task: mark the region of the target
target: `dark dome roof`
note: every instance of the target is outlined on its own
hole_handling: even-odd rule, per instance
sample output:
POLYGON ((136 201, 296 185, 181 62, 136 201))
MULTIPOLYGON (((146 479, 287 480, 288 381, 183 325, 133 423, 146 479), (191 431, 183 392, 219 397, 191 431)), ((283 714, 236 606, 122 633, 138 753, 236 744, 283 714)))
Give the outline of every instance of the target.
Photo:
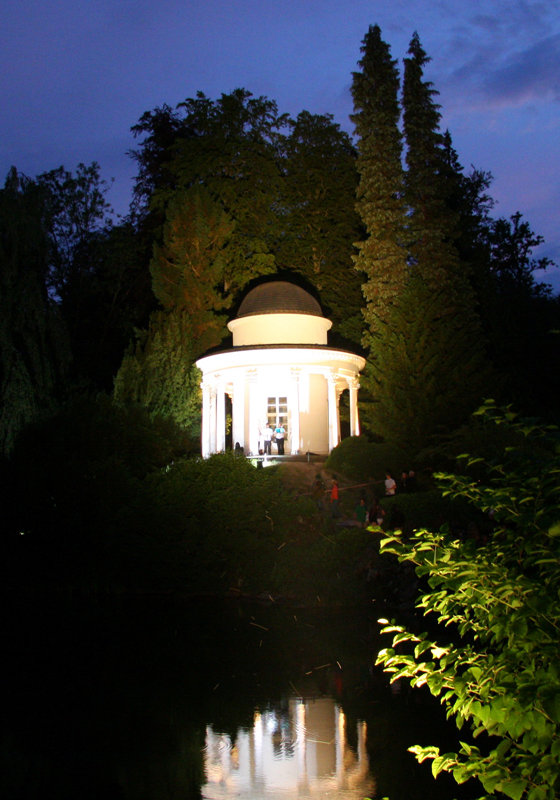
POLYGON ((300 287, 292 283, 281 281, 276 281, 260 284, 249 292, 242 302, 237 315, 238 318, 253 315, 287 313, 304 314, 316 316, 323 316, 319 303, 310 294, 300 287))

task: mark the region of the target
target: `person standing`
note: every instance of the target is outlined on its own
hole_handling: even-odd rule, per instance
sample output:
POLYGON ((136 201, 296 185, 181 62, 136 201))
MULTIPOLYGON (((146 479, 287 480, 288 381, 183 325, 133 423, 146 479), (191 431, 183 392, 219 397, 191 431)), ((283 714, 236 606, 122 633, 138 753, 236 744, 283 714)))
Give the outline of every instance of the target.
POLYGON ((283 427, 282 423, 279 423, 274 431, 278 450, 278 455, 284 455, 285 428, 283 427))
POLYGON ((271 447, 273 432, 270 422, 267 422, 263 432, 264 448, 264 455, 271 455, 271 447))
POLYGON ((385 487, 387 496, 391 496, 395 495, 396 489, 396 483, 389 471, 387 471, 386 474, 385 487))
POLYGON ((417 490, 417 481, 415 473, 413 470, 410 470, 408 476, 407 484, 408 490, 411 494, 417 490))
POLYGON ((400 485, 401 491, 405 493, 408 491, 408 472, 404 470, 401 474, 400 485))
POLYGON ((367 511, 366 502, 363 497, 355 508, 355 515, 358 523, 358 527, 362 528, 366 527, 367 517, 367 511))
POLYGON ((377 524, 380 528, 383 523, 385 513, 383 509, 378 502, 377 498, 374 498, 373 502, 368 514, 370 526, 377 524))
POLYGON ((339 501, 339 493, 338 482, 336 476, 333 477, 331 492, 331 516, 333 519, 339 517, 338 505, 339 501))
POLYGON ((325 492, 325 484, 322 478, 320 473, 317 473, 315 480, 312 487, 312 496, 319 510, 323 510, 323 500, 325 492))

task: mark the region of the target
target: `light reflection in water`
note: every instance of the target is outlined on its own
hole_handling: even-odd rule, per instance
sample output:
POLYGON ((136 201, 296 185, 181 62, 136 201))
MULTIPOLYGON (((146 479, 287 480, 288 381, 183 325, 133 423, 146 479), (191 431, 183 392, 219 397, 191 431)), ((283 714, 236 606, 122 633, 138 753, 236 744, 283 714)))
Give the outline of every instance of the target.
POLYGON ((206 781, 201 795, 208 800, 229 800, 236 797, 245 800, 290 800, 297 798, 360 800, 368 795, 373 796, 375 784, 370 772, 366 748, 366 722, 357 722, 357 750, 347 743, 345 715, 342 709, 331 697, 304 699, 291 696, 283 706, 255 712, 252 729, 239 728, 234 743, 228 735, 214 730, 212 726, 207 726, 204 756, 206 781))

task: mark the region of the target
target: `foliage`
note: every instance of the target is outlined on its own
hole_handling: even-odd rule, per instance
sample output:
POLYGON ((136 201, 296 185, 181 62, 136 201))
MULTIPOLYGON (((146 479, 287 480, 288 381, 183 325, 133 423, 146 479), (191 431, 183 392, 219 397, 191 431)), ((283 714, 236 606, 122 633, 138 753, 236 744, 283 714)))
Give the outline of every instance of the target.
POLYGON ((395 446, 384 443, 372 443, 365 435, 349 437, 341 441, 330 453, 325 466, 329 469, 338 472, 347 477, 355 480, 372 478, 378 481, 384 481, 387 469, 391 471, 395 476, 408 466, 409 453, 395 446))
POLYGON ((322 530, 318 526, 311 530, 309 535, 292 536, 275 556, 275 586, 284 594, 310 605, 320 604, 355 605, 366 601, 367 586, 364 580, 364 573, 372 545, 370 532, 359 528, 334 529, 325 525, 322 530))
POLYGON ((140 167, 137 191, 138 198, 148 203, 149 214, 145 221, 158 239, 166 208, 177 192, 181 193, 202 185, 234 225, 234 232, 228 239, 224 254, 224 290, 240 289, 251 279, 274 271, 273 243, 277 233, 274 210, 278 198, 281 179, 275 155, 279 133, 286 124, 286 117, 278 115, 276 103, 264 97, 255 98, 245 89, 236 89, 230 94, 223 94, 215 102, 199 91, 195 98, 188 98, 173 111, 168 107, 145 113, 133 130, 136 136, 144 136, 140 148, 132 154, 140 167))
MULTIPOLYGON (((443 136, 439 131, 440 114, 439 107, 433 99, 438 93, 431 82, 423 80, 423 67, 430 61, 422 47, 417 32, 410 42, 409 57, 404 59, 403 104, 403 126, 407 145, 406 160, 408 169, 405 174, 406 196, 409 208, 410 255, 418 270, 429 287, 441 291, 445 285, 450 300, 456 301, 455 292, 464 293, 465 285, 455 287, 458 277, 458 254, 453 241, 457 220, 447 204, 444 162, 443 136)), ((471 300, 467 295, 463 302, 471 300)))
POLYGON ((474 523, 478 529, 487 527, 485 518, 483 514, 476 514, 466 500, 454 499, 444 497, 439 489, 429 489, 425 491, 421 491, 410 493, 397 492, 396 496, 383 498, 381 502, 385 513, 384 528, 391 530, 393 525, 397 526, 402 529, 406 535, 411 535, 413 531, 423 528, 438 528, 443 524, 448 524, 455 535, 465 534, 474 523))
POLYGON ((150 267, 154 293, 165 310, 175 310, 188 316, 198 355, 221 342, 225 334, 225 317, 216 314, 231 302, 224 290, 224 273, 227 265, 224 250, 233 230, 233 224, 221 206, 213 200, 208 191, 202 187, 194 187, 186 192, 176 194, 167 209, 163 245, 154 244, 154 255, 150 267))
POLYGON ((434 88, 421 78, 427 58, 415 33, 405 64, 403 99, 408 171, 402 171, 402 136, 399 129, 400 114, 398 69, 376 27, 370 28, 363 45, 362 73, 354 73, 353 90, 360 173, 358 207, 368 234, 354 263, 368 276, 364 288, 366 329, 363 341, 370 350, 362 384, 371 397, 362 414, 363 423, 376 435, 397 446, 415 452, 466 419, 480 401, 489 373, 472 291, 453 244, 454 218, 446 203, 446 191, 453 186, 445 160, 444 139, 438 130, 440 115, 433 101, 434 88))
POLYGON ((14 445, 18 432, 26 425, 53 411, 63 390, 69 358, 67 332, 55 305, 48 297, 46 285, 49 262, 49 245, 47 227, 47 208, 44 189, 35 182, 20 175, 12 168, 0 193, 0 452, 9 452, 14 445))
POLYGON ((556 266, 547 259, 533 259, 533 250, 544 240, 535 234, 519 212, 508 220, 501 218, 492 221, 487 237, 489 257, 488 273, 481 299, 492 358, 505 375, 508 393, 522 409, 538 409, 540 413, 556 418, 560 368, 557 330, 560 322, 560 299, 551 295, 550 287, 535 282, 534 271, 556 266), (518 325, 521 318, 524 326, 518 325))
POLYGON ((382 40, 379 26, 370 26, 362 44, 361 72, 353 73, 352 92, 354 103, 354 113, 351 117, 358 137, 358 168, 360 179, 357 195, 357 206, 367 233, 365 240, 357 244, 359 254, 354 258, 356 270, 365 273, 366 279, 363 289, 366 305, 364 316, 369 330, 365 333, 364 344, 370 344, 370 331, 375 332, 380 321, 384 320, 390 312, 391 304, 404 286, 407 274, 406 251, 402 248, 406 241, 406 209, 404 203, 404 177, 402 165, 402 136, 399 129, 400 111, 398 96, 400 81, 396 60, 392 59, 389 46, 382 40))
POLYGON ((283 137, 279 157, 280 168, 283 176, 281 195, 277 210, 281 232, 275 252, 276 265, 279 270, 302 274, 320 293, 322 302, 328 309, 328 315, 333 323, 334 331, 359 344, 362 334, 362 313, 361 276, 352 268, 352 243, 362 237, 361 222, 355 208, 358 175, 356 167, 356 152, 350 137, 333 120, 332 115, 313 115, 303 110, 295 120, 289 119, 289 134, 283 137))
POLYGON ((114 379, 122 361, 123 355, 134 336, 134 330, 145 326, 155 305, 149 273, 143 264, 145 244, 131 219, 110 226, 92 242, 89 255, 90 263, 87 275, 82 276, 80 284, 81 293, 75 305, 69 296, 59 307, 70 329, 73 359, 72 374, 74 380, 104 391, 111 391, 114 379))
POLYGON ((3 585, 21 589, 66 589, 74 591, 175 591, 185 595, 234 592, 290 595, 316 603, 353 601, 364 585, 357 566, 369 535, 364 531, 349 531, 341 538, 331 535, 310 499, 297 497, 285 489, 276 469, 258 470, 246 459, 223 453, 206 459, 184 457, 190 443, 170 421, 150 417, 142 407, 118 407, 105 396, 78 399, 47 421, 27 428, 0 476, 5 491, 4 510, 5 525, 0 540, 3 585))
POLYGON ((75 175, 61 167, 37 176, 37 183, 44 189, 48 210, 48 228, 50 243, 49 288, 55 296, 63 300, 72 295, 80 294, 82 281, 90 269, 90 249, 97 236, 111 225, 112 208, 105 198, 110 186, 100 176, 100 167, 97 161, 88 166, 80 162, 75 175))
MULTIPOLYGON (((489 402, 477 413, 524 436, 533 449, 507 448, 500 462, 487 463, 487 478, 485 484, 464 476, 438 475, 446 496, 465 498, 486 514, 493 513, 496 530, 484 546, 453 539, 445 527, 438 533, 419 530, 408 543, 395 533, 382 542, 382 552, 396 553, 400 561, 412 561, 419 576, 425 576, 429 586, 416 605, 427 614, 435 614, 440 622, 456 630, 462 641, 440 645, 426 634, 416 635, 393 623, 384 629, 394 633, 393 646, 380 652, 378 660, 395 679, 409 676, 414 687, 426 684, 434 695, 441 696, 449 716, 455 717, 459 728, 468 722, 475 736, 489 734, 488 747, 480 748, 466 741, 458 753, 440 754, 438 747, 412 747, 419 760, 433 759, 433 773, 451 772, 460 784, 472 777, 479 778, 488 796, 500 792, 514 800, 552 800, 560 795, 560 671, 558 594, 560 583, 560 439, 556 428, 545 428, 533 420, 523 420, 489 402), (407 642, 414 644, 413 656, 402 653, 402 645, 407 642)), ((482 460, 463 456, 467 465, 482 460)))
MULTIPOLYGON (((168 207, 192 190, 204 188, 215 205, 215 214, 223 213, 232 227, 221 248, 222 283, 220 288, 225 299, 240 292, 248 282, 268 273, 299 274, 317 287, 339 333, 358 342, 362 334, 359 326, 361 301, 360 278, 353 270, 351 258, 352 244, 361 234, 359 218, 354 208, 357 179, 354 148, 349 136, 327 115, 314 115, 302 111, 295 120, 278 113, 277 104, 265 97, 256 98, 242 88, 213 101, 200 92, 173 110, 167 106, 145 114, 133 129, 135 135, 145 137, 133 155, 140 167, 137 183, 137 199, 146 206, 143 221, 160 244, 165 214, 170 225, 168 207), (341 290, 345 292, 346 304, 341 304, 341 290)), ((175 209, 176 224, 189 224, 184 213, 179 220, 175 209)))
POLYGON ((416 271, 397 301, 393 305, 390 317, 381 323, 372 339, 372 348, 363 378, 363 382, 374 400, 362 408, 362 421, 372 430, 390 443, 415 454, 441 436, 448 434, 473 412, 488 386, 490 375, 482 350, 474 340, 469 317, 449 311, 446 289, 431 289, 416 271))
POLYGON ((157 416, 172 419, 194 439, 200 435, 201 412, 200 372, 193 363, 199 352, 200 344, 194 335, 190 317, 177 309, 168 313, 162 312, 155 313, 152 317, 148 331, 139 332, 136 344, 130 347, 115 378, 114 397, 116 403, 126 407, 138 405, 146 408, 152 417, 157 416))

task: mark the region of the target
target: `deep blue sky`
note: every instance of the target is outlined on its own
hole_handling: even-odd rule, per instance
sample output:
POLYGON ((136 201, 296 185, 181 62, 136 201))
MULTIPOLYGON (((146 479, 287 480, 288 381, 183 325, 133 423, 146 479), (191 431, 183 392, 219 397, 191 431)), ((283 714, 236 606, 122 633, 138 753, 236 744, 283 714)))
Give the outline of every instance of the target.
MULTIPOLYGON (((426 74, 440 92, 444 128, 449 127, 462 164, 492 171, 495 179, 491 192, 498 203, 494 214, 506 217, 518 210, 547 241, 539 253, 560 261, 560 0, 368 0, 90 0, 3 0, 0 18, 0 176, 2 180, 12 164, 29 177, 62 165, 73 171, 79 162, 99 161, 104 177, 116 179, 108 197, 118 212, 127 212, 135 166, 125 154, 135 143, 129 129, 145 111, 167 103, 172 106, 201 90, 213 98, 240 86, 275 99, 281 112, 333 113, 340 124, 351 133, 351 75, 360 57, 360 45, 369 24, 379 24, 395 58, 403 59, 415 29, 432 60, 426 74)), ((560 274, 547 277, 560 291, 560 274)))

